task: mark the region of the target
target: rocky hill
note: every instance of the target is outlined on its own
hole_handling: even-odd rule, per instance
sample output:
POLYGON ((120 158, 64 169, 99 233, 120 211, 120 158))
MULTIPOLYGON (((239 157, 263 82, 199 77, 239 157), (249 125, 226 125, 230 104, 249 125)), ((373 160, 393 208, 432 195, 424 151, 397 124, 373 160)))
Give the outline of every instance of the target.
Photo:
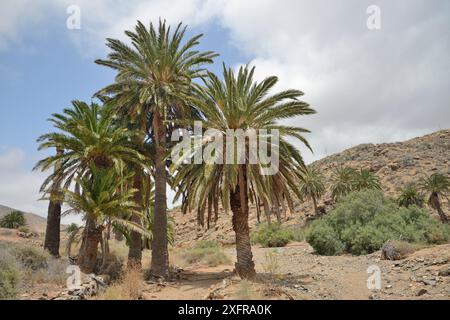
MULTIPOLYGON (((402 142, 374 144, 362 144, 316 161, 310 165, 320 169, 327 179, 327 190, 329 186, 330 178, 334 169, 343 166, 368 169, 375 173, 380 179, 384 192, 389 196, 396 196, 397 190, 410 182, 417 181, 420 177, 437 172, 450 173, 450 130, 446 129, 427 135, 402 142)), ((185 245, 197 239, 213 239, 226 244, 231 244, 234 240, 234 234, 231 228, 231 214, 227 215, 221 210, 218 223, 209 230, 202 230, 197 227, 195 211, 184 215, 179 210, 175 209, 171 212, 177 223, 176 232, 176 244, 185 245)), ((308 201, 296 204, 294 212, 287 214, 286 223, 290 225, 302 224, 314 215, 312 203, 308 201)), ((328 192, 318 203, 323 207, 326 212, 333 208, 330 193, 328 192)), ((250 207, 250 225, 254 226, 256 222, 256 208, 250 207)), ((443 207, 446 211, 450 210, 448 207, 443 207)))

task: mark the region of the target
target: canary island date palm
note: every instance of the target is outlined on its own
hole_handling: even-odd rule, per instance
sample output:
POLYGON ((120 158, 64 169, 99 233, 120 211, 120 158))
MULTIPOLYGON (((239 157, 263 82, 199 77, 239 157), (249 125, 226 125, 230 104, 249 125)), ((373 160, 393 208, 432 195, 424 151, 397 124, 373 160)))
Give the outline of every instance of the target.
MULTIPOLYGON (((48 235, 59 235, 60 221, 60 211, 56 211, 54 204, 60 205, 59 193, 55 192, 55 186, 67 189, 73 184, 79 193, 79 186, 75 179, 80 177, 89 176, 91 167, 102 168, 113 168, 119 172, 124 172, 129 164, 139 167, 145 166, 145 157, 139 152, 133 149, 132 140, 136 133, 127 129, 114 124, 114 119, 108 109, 94 103, 90 105, 80 101, 72 101, 72 108, 66 108, 62 114, 54 114, 50 119, 57 131, 42 135, 38 140, 40 149, 55 148, 60 151, 55 155, 49 156, 38 162, 34 169, 45 171, 54 168, 53 172, 46 178, 41 187, 41 192, 51 195, 49 207, 49 217, 47 221, 46 240, 48 235)), ((52 250, 55 254, 59 252, 59 243, 52 246, 52 250)))
MULTIPOLYGON (((120 218, 125 214, 131 215, 133 214, 142 215, 142 211, 138 211, 132 196, 137 190, 126 186, 130 183, 132 174, 126 175, 122 175, 118 173, 113 169, 98 169, 95 167, 91 167, 89 176, 84 176, 75 179, 80 186, 81 191, 80 193, 64 189, 64 201, 69 208, 63 214, 82 214, 86 222, 83 231, 81 243, 78 258, 78 264, 83 272, 87 273, 91 273, 95 271, 97 266, 97 254, 99 244, 103 242, 102 234, 104 229, 111 223, 120 224, 134 231, 144 234, 149 234, 144 229, 130 221, 120 218)), ((108 255, 107 244, 102 246, 103 256, 103 262, 107 261, 108 255)))
POLYGON ((358 191, 368 189, 374 189, 381 190, 381 185, 379 180, 377 176, 372 172, 366 169, 359 169, 361 170, 355 172, 353 176, 353 190, 357 190, 358 191))
POLYGON ((331 190, 333 200, 337 202, 341 198, 349 193, 353 190, 354 183, 354 179, 356 171, 355 169, 348 167, 337 168, 334 172, 334 175, 332 179, 331 190))
POLYGON ((429 195, 428 198, 428 203, 430 207, 437 211, 440 218, 441 222, 445 223, 449 223, 449 218, 442 209, 441 200, 444 197, 448 199, 447 197, 450 190, 450 179, 447 175, 440 173, 433 173, 431 176, 422 178, 419 185, 420 188, 429 195))
POLYGON ((400 189, 400 193, 397 199, 397 202, 399 206, 408 207, 412 205, 416 205, 417 206, 422 207, 424 202, 424 198, 423 196, 419 191, 416 185, 412 183, 408 184, 404 187, 405 188, 400 189))
MULTIPOLYGON (((193 85, 192 80, 204 74, 203 65, 211 63, 216 54, 209 52, 200 52, 196 48, 202 35, 198 35, 183 42, 186 30, 181 23, 173 30, 162 20, 156 28, 151 22, 148 28, 139 21, 134 31, 126 31, 125 33, 131 41, 131 46, 114 39, 107 39, 107 45, 112 51, 106 60, 97 60, 96 63, 109 67, 117 71, 115 82, 101 90, 96 94, 109 96, 117 114, 127 116, 138 124, 142 133, 140 144, 143 149, 144 140, 149 137, 153 140, 154 149, 153 158, 154 163, 155 201, 151 269, 151 273, 157 276, 168 277, 169 267, 168 257, 166 188, 167 182, 166 163, 168 120, 177 117, 183 118, 190 112, 186 102, 191 94, 193 85)), ((140 190, 139 175, 134 186, 140 190)))
POLYGON ((172 164, 171 169, 176 174, 174 184, 179 186, 176 198, 183 196, 184 209, 202 211, 211 206, 217 208, 220 200, 225 210, 232 210, 232 223, 236 238, 237 261, 235 266, 237 274, 242 278, 253 279, 256 275, 254 265, 249 234, 249 203, 257 198, 272 206, 282 205, 286 202, 292 208, 292 195, 301 196, 298 187, 298 181, 306 168, 298 150, 286 140, 286 137, 292 137, 309 146, 302 134, 309 130, 296 127, 280 125, 276 121, 314 113, 307 103, 297 100, 303 93, 297 90, 287 90, 268 95, 277 82, 277 77, 269 77, 258 83, 253 78, 254 68, 241 67, 237 74, 224 66, 222 81, 214 73, 208 72, 208 77, 204 79, 204 87, 199 90, 195 105, 204 116, 203 128, 214 129, 214 135, 207 137, 192 136, 192 141, 201 141, 201 143, 192 143, 192 149, 188 152, 180 151, 181 156, 172 164), (244 142, 245 150, 236 148, 236 153, 221 147, 210 153, 209 161, 198 163, 189 160, 199 152, 205 152, 219 140, 226 141, 230 130, 242 130, 243 134, 255 135, 260 143, 257 148, 265 145, 279 159, 278 170, 271 172, 263 171, 267 168, 259 156, 253 162, 249 161, 250 154, 254 155, 259 151, 251 147, 248 139, 244 142), (243 164, 236 160, 240 153, 246 158, 243 164), (276 131, 279 133, 279 143, 277 147, 276 131), (229 155, 234 161, 225 161, 229 155), (222 164, 220 158, 224 160, 222 164))
POLYGON ((325 192, 325 187, 324 178, 318 169, 310 167, 305 172, 300 182, 300 189, 301 193, 304 197, 309 198, 313 201, 314 210, 317 215, 319 212, 317 204, 317 200, 321 198, 325 192))

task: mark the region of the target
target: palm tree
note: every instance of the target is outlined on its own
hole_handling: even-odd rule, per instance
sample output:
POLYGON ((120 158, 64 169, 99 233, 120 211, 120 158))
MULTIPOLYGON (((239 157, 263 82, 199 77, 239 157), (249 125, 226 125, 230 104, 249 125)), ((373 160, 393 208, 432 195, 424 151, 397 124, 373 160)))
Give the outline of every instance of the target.
POLYGON ((339 201, 339 199, 351 192, 353 189, 355 173, 355 169, 348 167, 337 168, 334 172, 334 176, 332 179, 332 185, 331 187, 332 197, 335 202, 339 201))
POLYGON ((442 197, 446 197, 450 190, 450 180, 448 176, 441 173, 433 173, 431 176, 422 178, 419 185, 421 189, 429 194, 428 203, 432 208, 436 210, 440 218, 443 223, 449 223, 449 218, 444 212, 441 205, 440 198, 442 197))
MULTIPOLYGON (((43 135, 38 140, 40 144, 39 149, 55 148, 64 151, 48 157, 38 162, 34 169, 45 171, 53 167, 55 171, 48 176, 41 186, 41 192, 50 193, 50 203, 60 203, 61 199, 55 191, 54 186, 62 186, 63 189, 67 189, 74 183, 76 192, 80 192, 76 178, 89 176, 91 167, 102 168, 113 168, 118 172, 126 173, 131 164, 138 168, 145 166, 145 156, 133 149, 132 140, 136 137, 136 132, 116 125, 115 120, 108 108, 93 103, 89 105, 80 101, 72 101, 73 108, 64 110, 63 114, 54 114, 50 120, 58 131, 43 135)), ((54 235, 59 232, 59 220, 53 219, 51 214, 47 227, 47 233, 54 235)))
MULTIPOLYGON (((99 169, 92 167, 90 176, 84 176, 76 179, 81 189, 81 193, 71 191, 67 189, 64 190, 64 201, 70 208, 63 214, 70 214, 72 213, 83 214, 86 221, 82 236, 82 241, 79 252, 78 264, 83 272, 88 273, 94 272, 97 264, 97 259, 98 245, 103 242, 102 234, 105 227, 112 222, 122 224, 131 229, 145 233, 143 229, 129 221, 121 219, 122 214, 135 214, 142 215, 142 212, 136 210, 135 202, 133 200, 133 195, 137 190, 126 186, 130 182, 131 175, 119 175, 114 169, 99 169)), ((108 250, 105 250, 106 245, 103 249, 103 262, 107 260, 108 250)))
MULTIPOLYGON (((222 82, 214 73, 208 72, 208 77, 203 80, 205 87, 200 89, 195 104, 203 115, 205 128, 214 129, 214 137, 204 137, 201 144, 194 144, 192 153, 188 152, 173 162, 171 170, 176 173, 174 184, 178 186, 176 198, 183 196, 184 210, 194 210, 204 212, 207 206, 217 208, 219 200, 226 211, 231 207, 233 231, 235 231, 237 256, 236 271, 241 278, 253 279, 256 275, 251 248, 248 219, 249 213, 249 201, 253 201, 257 198, 272 206, 280 206, 287 202, 292 209, 292 195, 300 196, 297 182, 306 168, 298 150, 285 139, 289 136, 298 139, 309 147, 308 143, 301 133, 310 132, 305 129, 277 124, 277 120, 315 113, 307 104, 297 99, 304 94, 297 90, 288 90, 269 95, 267 94, 279 80, 275 77, 269 77, 258 83, 253 80, 254 68, 241 67, 237 75, 230 69, 224 66, 222 82), (267 147, 279 161, 277 171, 268 173, 264 171, 264 165, 261 156, 256 157, 257 150, 251 146, 248 138, 244 140, 245 150, 237 151, 238 155, 243 155, 245 161, 241 162, 237 161, 235 152, 220 147, 211 153, 211 161, 200 163, 184 163, 194 155, 214 146, 215 141, 224 141, 231 136, 229 130, 239 130, 249 137, 254 135, 260 146, 267 147), (233 160, 221 162, 229 157, 233 160), (275 136, 279 132, 279 142, 275 136), (252 155, 255 161, 249 161, 252 155)), ((193 136, 195 141, 201 137, 193 136)))
POLYGON ((381 186, 378 177, 373 173, 368 170, 364 169, 360 169, 360 170, 355 172, 354 177, 354 182, 353 189, 358 191, 366 189, 374 189, 381 190, 381 186))
POLYGON ((317 201, 325 192, 324 176, 321 174, 319 170, 311 167, 306 170, 301 180, 300 185, 300 191, 302 195, 308 198, 311 198, 313 202, 315 212, 318 216, 319 213, 317 203, 317 201))
MULTIPOLYGON (((57 200, 51 200, 53 199, 57 199, 60 191, 60 187, 57 182, 52 184, 51 191, 52 196, 49 202, 46 228, 44 244, 44 249, 48 250, 50 254, 55 257, 59 257, 60 237, 60 231, 61 209, 61 202, 57 200)), ((61 149, 57 149, 57 155, 61 155, 64 151, 61 149)), ((55 172, 59 170, 60 164, 61 163, 57 163, 55 167, 55 172)))
POLYGON ((410 207, 408 206, 415 205, 421 207, 423 206, 424 200, 423 196, 418 190, 415 184, 411 183, 407 184, 404 188, 400 189, 400 194, 398 198, 397 197, 397 202, 399 206, 410 207))
MULTIPOLYGON (((167 182, 166 163, 165 159, 167 150, 167 133, 171 123, 167 120, 174 118, 185 118, 191 111, 187 106, 193 85, 192 80, 200 76, 205 72, 201 65, 212 63, 216 54, 209 52, 200 52, 194 49, 202 35, 198 35, 182 43, 186 28, 180 23, 173 33, 165 22, 160 21, 157 30, 151 23, 147 29, 139 20, 134 31, 125 31, 126 35, 131 39, 131 47, 121 41, 113 39, 107 39, 107 45, 112 51, 108 56, 108 60, 97 60, 96 63, 109 67, 117 71, 116 81, 96 94, 109 96, 117 114, 128 116, 139 125, 141 132, 140 148, 144 148, 145 137, 151 137, 154 146, 153 150, 155 189, 155 213, 153 229, 153 238, 151 270, 154 275, 168 277, 169 267, 168 257, 166 188, 167 182)), ((137 174, 134 187, 141 190, 140 178, 137 174)))

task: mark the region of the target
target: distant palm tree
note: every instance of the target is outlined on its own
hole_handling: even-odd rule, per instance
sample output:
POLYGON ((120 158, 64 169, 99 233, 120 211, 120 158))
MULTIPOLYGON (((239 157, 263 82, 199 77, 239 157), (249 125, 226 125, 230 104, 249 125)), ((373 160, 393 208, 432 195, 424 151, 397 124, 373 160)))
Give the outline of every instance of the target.
POLYGON ((252 279, 256 276, 251 248, 248 219, 249 215, 249 201, 254 201, 256 197, 271 206, 278 207, 286 202, 292 207, 292 196, 301 197, 297 182, 306 168, 298 150, 285 139, 290 136, 309 146, 302 134, 309 131, 301 128, 277 124, 278 120, 315 113, 306 103, 297 99, 304 94, 297 90, 288 90, 272 94, 268 94, 278 81, 277 77, 269 77, 258 83, 253 78, 254 68, 241 67, 237 74, 224 66, 222 81, 210 71, 204 81, 205 88, 199 89, 198 96, 194 103, 203 115, 205 128, 215 130, 214 138, 204 138, 200 146, 194 144, 194 153, 201 152, 212 146, 217 139, 224 141, 230 135, 229 130, 242 130, 241 133, 246 134, 253 132, 260 142, 279 157, 278 171, 273 174, 265 174, 261 157, 255 157, 255 162, 250 164, 249 157, 258 151, 250 147, 248 140, 244 143, 245 150, 235 151, 244 157, 244 163, 238 163, 235 153, 225 149, 212 152, 210 162, 183 164, 183 160, 190 158, 191 154, 173 163, 171 170, 177 173, 173 184, 179 186, 176 197, 184 196, 184 209, 202 211, 207 207, 217 207, 219 200, 226 211, 231 207, 233 231, 235 231, 237 256, 236 271, 241 278, 252 279), (279 149, 276 148, 275 130, 279 131, 279 149), (229 157, 235 161, 225 161, 229 157), (224 161, 220 161, 221 156, 224 161))
POLYGON ((353 189, 358 191, 366 189, 376 189, 380 190, 382 189, 378 177, 373 173, 368 170, 364 169, 360 169, 360 170, 355 172, 353 189))
MULTIPOLYGON (((76 179, 81 188, 81 193, 74 192, 67 189, 64 190, 64 201, 70 208, 63 214, 72 214, 70 213, 82 214, 86 222, 82 236, 82 240, 79 252, 78 264, 83 272, 88 273, 93 273, 97 265, 97 257, 98 245, 103 242, 102 234, 105 227, 112 222, 125 226, 126 228, 146 234, 146 231, 139 226, 130 221, 121 218, 123 214, 133 214, 142 215, 142 211, 137 211, 133 198, 133 194, 138 191, 132 188, 126 187, 130 181, 131 175, 124 176, 111 169, 99 169, 92 167, 90 176, 80 177, 76 179)), ((107 259, 109 250, 107 244, 103 248, 103 257, 104 263, 107 259)))
POLYGON ((331 187, 332 197, 334 201, 339 201, 339 199, 351 192, 353 189, 354 183, 354 179, 356 171, 355 169, 348 167, 337 168, 334 172, 334 176, 332 179, 332 185, 331 187))
MULTIPOLYGON (((91 168, 113 168, 118 172, 127 173, 131 164, 136 168, 146 166, 144 155, 134 149, 132 142, 137 132, 115 125, 115 119, 107 108, 94 103, 90 105, 80 101, 72 101, 72 109, 65 109, 63 114, 54 114, 50 120, 58 131, 42 135, 38 140, 40 144, 39 149, 55 148, 61 151, 38 162, 34 169, 39 169, 43 171, 54 168, 53 172, 46 178, 41 187, 41 192, 50 194, 49 215, 46 234, 54 235, 59 233, 59 220, 54 204, 60 204, 59 192, 55 192, 55 186, 67 189, 74 183, 76 192, 80 192, 80 187, 77 183, 77 178, 89 176, 91 168)), ((51 245, 55 255, 59 252, 59 241, 57 245, 51 245)))
POLYGON ((428 203, 430 206, 438 212, 440 218, 443 223, 449 223, 449 218, 444 212, 442 208, 440 198, 447 197, 450 190, 450 180, 448 176, 441 173, 435 173, 428 177, 422 178, 419 185, 421 189, 429 194, 428 203))
MULTIPOLYGON (((166 22, 160 21, 157 29, 151 23, 147 29, 139 20, 134 31, 125 31, 126 35, 131 39, 131 47, 123 42, 113 39, 107 39, 107 46, 113 49, 106 60, 97 60, 96 63, 109 67, 117 71, 116 82, 99 91, 97 95, 105 95, 109 96, 117 114, 127 116, 136 121, 141 131, 140 148, 144 148, 144 143, 147 136, 151 137, 153 144, 154 176, 155 180, 155 210, 151 267, 152 273, 158 276, 169 277, 169 264, 168 257, 166 185, 168 181, 166 172, 167 134, 172 119, 183 119, 190 115, 189 101, 193 85, 192 80, 204 74, 203 64, 213 63, 213 58, 218 55, 211 52, 201 52, 194 49, 202 35, 198 35, 182 43, 187 28, 180 23, 172 33, 171 28, 166 26, 166 22)), ((136 176, 134 187, 141 190, 141 178, 136 176)), ((139 241, 139 235, 135 235, 135 242, 139 241)))
POLYGON ((312 199, 315 213, 319 214, 317 203, 317 201, 325 192, 325 187, 324 178, 318 169, 310 167, 308 168, 300 181, 300 192, 304 197, 312 199))
POLYGON ((415 184, 411 183, 407 184, 404 188, 400 189, 400 194, 398 198, 397 199, 397 203, 401 206, 408 207, 412 205, 416 205, 417 206, 422 207, 424 202, 424 198, 423 196, 418 190, 415 184))

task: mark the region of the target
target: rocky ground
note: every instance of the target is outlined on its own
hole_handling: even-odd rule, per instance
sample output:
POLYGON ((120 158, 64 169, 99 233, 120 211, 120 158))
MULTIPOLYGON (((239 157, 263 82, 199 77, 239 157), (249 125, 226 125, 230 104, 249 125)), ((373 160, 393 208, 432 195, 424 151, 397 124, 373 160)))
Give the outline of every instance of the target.
MULTIPOLYGON (((233 266, 229 265, 210 268, 197 266, 180 271, 180 280, 162 283, 147 283, 143 291, 142 299, 309 299, 370 299, 374 300, 397 299, 450 299, 450 244, 421 249, 405 259, 397 261, 380 260, 380 252, 362 256, 335 256, 329 257, 316 255, 307 243, 291 243, 288 247, 273 249, 254 247, 254 258, 258 274, 258 280, 255 284, 240 280, 231 273, 233 266), (381 271, 381 289, 368 290, 367 281, 371 275, 367 271, 370 266, 377 266, 381 271)), ((230 256, 234 256, 234 249, 228 247, 227 252, 230 256)))

